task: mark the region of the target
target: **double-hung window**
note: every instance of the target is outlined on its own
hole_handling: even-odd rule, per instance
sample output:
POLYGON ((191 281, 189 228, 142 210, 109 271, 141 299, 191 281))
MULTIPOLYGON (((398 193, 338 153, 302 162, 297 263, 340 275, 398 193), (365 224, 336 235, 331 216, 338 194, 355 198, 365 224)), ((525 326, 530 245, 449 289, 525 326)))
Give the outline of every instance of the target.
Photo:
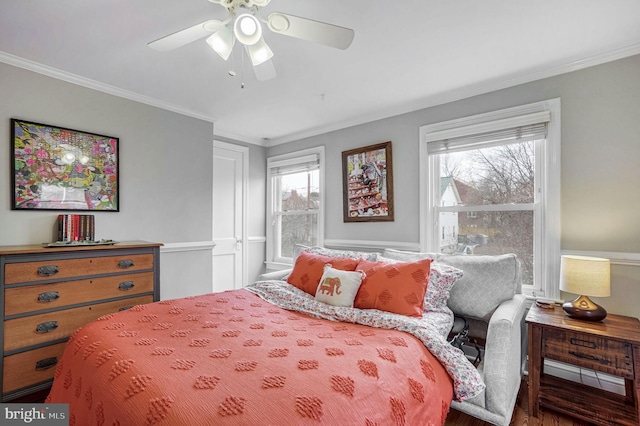
POLYGON ((538 103, 421 127, 421 174, 423 204, 421 245, 424 250, 458 255, 515 253, 520 260, 523 291, 530 296, 558 298, 558 273, 560 253, 560 109, 558 99, 538 103))
POLYGON ((267 163, 268 183, 269 187, 267 201, 268 208, 267 215, 267 264, 269 269, 276 269, 291 265, 294 253, 294 245, 299 244, 313 246, 322 245, 324 216, 323 211, 323 170, 324 146, 268 158, 267 163))

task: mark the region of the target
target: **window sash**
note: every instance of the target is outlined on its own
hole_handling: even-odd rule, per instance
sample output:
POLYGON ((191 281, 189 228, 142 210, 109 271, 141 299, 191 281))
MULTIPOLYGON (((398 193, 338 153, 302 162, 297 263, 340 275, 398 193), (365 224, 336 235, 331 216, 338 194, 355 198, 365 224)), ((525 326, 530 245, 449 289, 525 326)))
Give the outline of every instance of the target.
POLYGON ((282 244, 282 234, 281 223, 284 218, 294 216, 312 216, 317 228, 313 231, 316 236, 318 245, 323 245, 324 221, 324 152, 324 147, 321 146, 267 158, 267 174, 269 189, 267 196, 267 216, 268 220, 267 233, 267 258, 266 262, 268 270, 290 267, 293 260, 289 257, 280 256, 282 244), (281 179, 287 175, 314 171, 318 170, 318 187, 319 195, 317 207, 311 209, 282 211, 281 179))
MULTIPOLYGON (((544 101, 438 123, 420 126, 420 176, 421 188, 420 216, 421 220, 420 245, 422 251, 435 251, 439 246, 440 188, 440 155, 429 155, 441 147, 431 144, 445 139, 462 138, 463 136, 478 135, 507 127, 511 129, 538 123, 546 123, 545 139, 535 141, 536 157, 536 175, 534 209, 534 248, 536 279, 533 286, 523 287, 523 292, 529 296, 556 299, 560 296, 558 285, 560 246, 560 145, 561 141, 560 124, 560 99, 552 99, 544 101)), ((531 205, 509 206, 482 206, 457 207, 457 211, 479 211, 483 209, 528 209, 531 205)), ((459 141, 457 148, 464 145, 459 141)))

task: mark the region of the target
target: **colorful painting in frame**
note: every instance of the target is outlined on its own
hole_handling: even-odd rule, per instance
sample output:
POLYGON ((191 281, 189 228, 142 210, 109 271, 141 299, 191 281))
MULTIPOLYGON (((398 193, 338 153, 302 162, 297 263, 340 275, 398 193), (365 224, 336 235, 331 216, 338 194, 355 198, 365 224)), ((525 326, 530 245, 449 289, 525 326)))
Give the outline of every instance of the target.
POLYGON ((394 221, 392 160, 391 141, 377 144, 342 152, 343 172, 343 222, 351 222, 394 221))
POLYGON ((119 139, 117 138, 15 119, 11 119, 12 203, 12 210, 72 210, 95 211, 119 211, 119 139))

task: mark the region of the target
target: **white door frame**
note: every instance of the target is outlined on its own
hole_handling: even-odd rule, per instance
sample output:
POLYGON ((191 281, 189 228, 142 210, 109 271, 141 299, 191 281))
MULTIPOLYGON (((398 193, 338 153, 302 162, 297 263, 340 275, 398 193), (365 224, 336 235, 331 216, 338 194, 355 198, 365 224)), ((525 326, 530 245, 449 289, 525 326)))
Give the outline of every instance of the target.
MULTIPOLYGON (((241 245, 242 249, 241 253, 242 271, 242 278, 241 287, 247 286, 248 274, 248 216, 247 212, 248 200, 249 159, 249 148, 244 146, 213 140, 213 148, 219 148, 238 152, 242 154, 242 168, 243 166, 242 187, 242 226, 241 245)), ((212 223, 212 240, 215 235, 213 232, 216 223, 212 223)), ((214 204, 212 208, 216 208, 214 204)))

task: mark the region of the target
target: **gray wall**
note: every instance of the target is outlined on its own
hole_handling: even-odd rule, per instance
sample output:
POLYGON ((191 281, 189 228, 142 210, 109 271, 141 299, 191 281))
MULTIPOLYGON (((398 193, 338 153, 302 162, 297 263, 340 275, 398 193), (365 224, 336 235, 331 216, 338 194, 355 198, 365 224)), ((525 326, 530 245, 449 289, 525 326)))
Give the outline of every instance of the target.
MULTIPOLYGON (((640 177, 640 55, 629 58, 405 114, 273 147, 267 151, 269 156, 320 145, 326 146, 326 214, 325 239, 387 241, 419 244, 419 126, 559 97, 561 101, 562 131, 562 228, 561 245, 563 250, 574 251, 617 252, 640 253, 640 192, 637 188, 640 177), (393 141, 395 221, 390 223, 342 223, 341 151, 385 141, 393 141)), ((637 266, 614 265, 612 269, 611 297, 597 300, 610 312, 640 317, 640 271, 637 266)))
MULTIPOLYGON (((211 292, 211 250, 180 251, 179 247, 184 243, 212 241, 212 181, 213 127, 212 123, 110 95, 5 64, 0 64, 0 245, 38 244, 52 241, 57 211, 12 211, 10 180, 10 118, 16 118, 112 136, 120 138, 120 212, 96 212, 96 237, 118 240, 147 240, 179 248, 161 254, 161 295, 162 299, 211 292)), ((250 231, 264 236, 264 213, 265 147, 251 146, 250 151, 251 176, 250 193, 250 231)), ((251 270, 257 277, 264 260, 264 250, 262 246, 250 258, 251 270)))

